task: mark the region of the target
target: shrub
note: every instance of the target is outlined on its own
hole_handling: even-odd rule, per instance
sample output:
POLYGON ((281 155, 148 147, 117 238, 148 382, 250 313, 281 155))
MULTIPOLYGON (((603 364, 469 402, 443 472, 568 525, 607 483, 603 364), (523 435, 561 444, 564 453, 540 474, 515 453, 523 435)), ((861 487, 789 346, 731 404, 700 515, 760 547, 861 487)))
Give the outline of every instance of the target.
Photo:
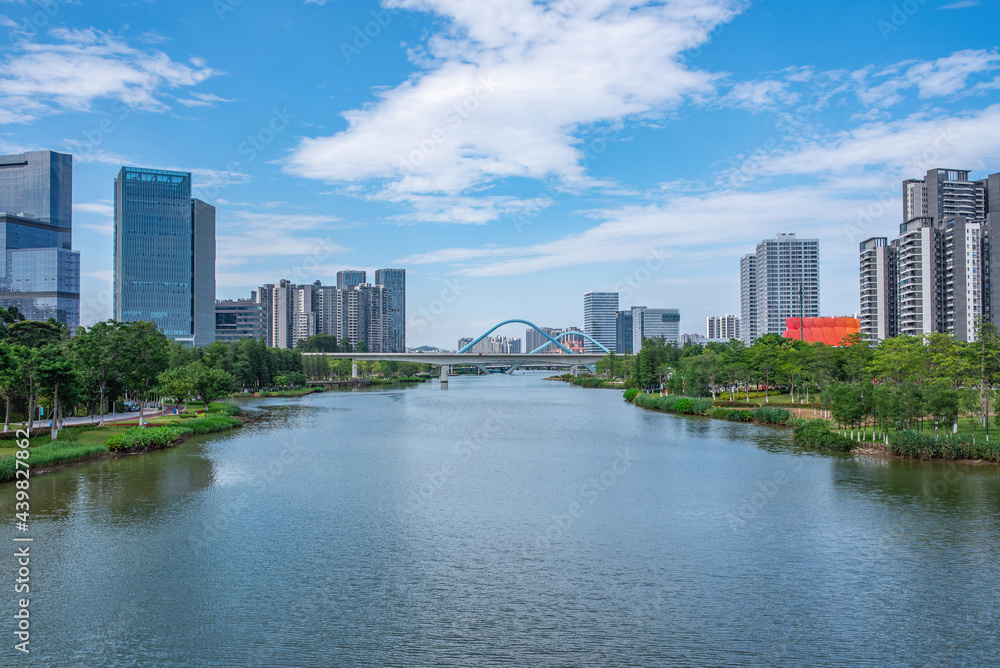
POLYGON ((909 430, 902 430, 890 434, 887 449, 890 454, 920 459, 931 459, 943 457, 942 443, 932 435, 917 432, 909 430))
POLYGON ((755 421, 767 424, 774 424, 783 425, 788 423, 793 414, 787 409, 768 406, 762 406, 752 410, 753 418, 755 421))
POLYGON ((639 390, 635 388, 632 388, 625 391, 623 397, 626 402, 632 402, 639 393, 639 390))
POLYGON ((187 430, 174 427, 147 427, 137 426, 110 438, 106 444, 107 449, 113 452, 118 452, 163 447, 176 440, 187 430))
POLYGON ((228 402, 223 402, 219 410, 219 412, 230 416, 241 415, 243 412, 242 408, 236 403, 231 401, 226 401, 228 402))
POLYGON ((218 414, 201 416, 200 417, 183 425, 185 431, 189 430, 196 434, 204 434, 213 433, 230 429, 242 425, 241 421, 230 416, 218 414))
POLYGON ((832 431, 825 420, 810 420, 795 429, 794 442, 798 445, 815 449, 839 452, 849 452, 856 446, 855 442, 832 431))
POLYGON ((752 422, 752 415, 750 410, 731 410, 723 408, 714 408, 710 411, 709 416, 718 419, 736 422, 752 422))

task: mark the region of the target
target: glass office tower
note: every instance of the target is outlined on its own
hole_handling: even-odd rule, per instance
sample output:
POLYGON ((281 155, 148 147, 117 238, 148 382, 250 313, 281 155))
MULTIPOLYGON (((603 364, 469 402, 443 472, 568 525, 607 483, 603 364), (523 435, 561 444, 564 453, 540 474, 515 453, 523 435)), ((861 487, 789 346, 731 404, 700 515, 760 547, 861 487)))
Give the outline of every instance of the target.
POLYGON ((388 301, 388 348, 387 352, 405 352, 405 269, 376 269, 375 283, 386 288, 388 301))
POLYGON ((114 317, 119 321, 153 321, 168 338, 190 345, 204 346, 215 339, 215 208, 191 197, 191 173, 128 167, 123 167, 115 181, 114 273, 114 317))
MULTIPOLYGON (((617 317, 619 302, 619 296, 617 292, 589 292, 584 295, 584 311, 585 333, 601 344, 608 350, 615 350, 617 343, 617 317)), ((599 347, 587 339, 584 345, 585 353, 596 353, 603 352, 599 347)))
POLYGON ((16 307, 27 319, 42 321, 53 318, 67 325, 72 334, 79 327, 80 307, 80 255, 72 250, 72 156, 48 151, 37 151, 0 156, 0 248, 5 253, 0 268, 0 308, 16 307))

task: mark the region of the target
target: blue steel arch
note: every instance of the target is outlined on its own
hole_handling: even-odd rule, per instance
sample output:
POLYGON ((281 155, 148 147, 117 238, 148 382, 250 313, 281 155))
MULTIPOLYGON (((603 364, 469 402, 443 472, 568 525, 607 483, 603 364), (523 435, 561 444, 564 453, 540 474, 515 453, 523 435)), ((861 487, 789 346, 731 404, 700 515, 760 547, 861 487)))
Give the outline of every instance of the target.
MULTIPOLYGON (((554 340, 558 341, 568 336, 580 336, 588 340, 598 346, 605 352, 609 354, 612 352, 605 347, 605 346, 590 336, 582 332, 574 331, 567 331, 558 335, 554 340)), ((537 353, 546 347, 551 344, 546 343, 532 351, 529 354, 537 353)))
MULTIPOLYGON (((521 319, 510 319, 502 322, 494 326, 465 346, 458 351, 458 353, 463 353, 467 352, 474 346, 496 330, 503 326, 510 324, 519 323, 529 326, 549 340, 545 345, 554 344, 568 354, 576 354, 564 346, 556 339, 552 337, 536 325, 528 321, 521 319)), ((606 353, 611 353, 607 348, 590 337, 580 332, 569 332, 573 334, 579 334, 584 336, 597 345, 606 353)))

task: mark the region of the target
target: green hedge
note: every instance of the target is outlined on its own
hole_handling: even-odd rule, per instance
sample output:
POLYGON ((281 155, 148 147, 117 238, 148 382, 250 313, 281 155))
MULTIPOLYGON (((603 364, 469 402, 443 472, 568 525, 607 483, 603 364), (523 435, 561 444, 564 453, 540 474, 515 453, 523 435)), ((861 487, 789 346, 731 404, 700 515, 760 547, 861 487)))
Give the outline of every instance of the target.
MULTIPOLYGON (((147 427, 137 426, 110 438, 106 444, 107 449, 113 452, 118 452, 163 447, 178 439, 182 433, 189 431, 188 424, 183 427, 147 427)), ((195 420, 191 424, 199 421, 195 420)))
POLYGON ((831 430, 826 420, 810 420, 795 429, 794 440, 795 444, 806 447, 822 450, 840 452, 849 452, 856 446, 855 442, 848 438, 840 435, 831 430))
POLYGON ((752 410, 753 421, 769 424, 785 425, 792 417, 792 413, 788 409, 769 406, 762 406, 752 410))
POLYGON ((653 394, 639 394, 634 399, 634 403, 644 408, 674 413, 698 415, 708 415, 713 407, 712 401, 708 399, 686 397, 675 395, 660 396, 653 394))
POLYGON ((627 402, 632 402, 635 398, 640 392, 637 388, 632 388, 624 391, 623 399, 627 402))
MULTIPOLYGON (((71 442, 56 441, 50 444, 35 446, 28 449, 31 456, 26 460, 32 469, 85 458, 98 454, 106 452, 105 447, 100 445, 82 445, 71 442)), ((0 481, 14 480, 16 471, 15 457, 11 455, 0 460, 0 481)))
POLYGON ((200 417, 185 424, 174 428, 180 429, 184 433, 192 432, 196 434, 204 434, 213 433, 230 429, 242 425, 241 421, 235 418, 225 415, 219 414, 208 414, 200 417))
POLYGON ((746 410, 733 410, 722 408, 713 408, 708 415, 713 418, 736 422, 753 422, 752 411, 746 410))
POLYGON ((931 434, 912 431, 898 431, 890 435, 887 449, 891 454, 918 459, 962 459, 1000 461, 1000 442, 989 442, 974 440, 968 435, 958 434, 947 434, 939 438, 931 434))
POLYGON ((240 420, 220 413, 202 415, 183 424, 154 427, 147 427, 137 426, 110 438, 106 444, 107 449, 114 452, 140 450, 165 447, 187 433, 204 434, 219 432, 233 428, 242 424, 240 420))

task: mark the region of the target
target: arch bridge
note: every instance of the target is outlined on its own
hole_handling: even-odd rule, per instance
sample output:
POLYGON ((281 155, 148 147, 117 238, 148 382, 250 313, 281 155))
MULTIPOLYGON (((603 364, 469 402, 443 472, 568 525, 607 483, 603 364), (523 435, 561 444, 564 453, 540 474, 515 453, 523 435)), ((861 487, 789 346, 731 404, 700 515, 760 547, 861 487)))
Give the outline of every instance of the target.
POLYGON ((356 352, 334 353, 303 353, 304 356, 324 356, 334 359, 352 359, 352 376, 357 377, 357 361, 388 361, 411 362, 441 366, 441 383, 446 386, 452 366, 471 365, 487 373, 489 366, 507 366, 506 373, 510 373, 524 365, 568 366, 574 374, 585 368, 593 371, 593 365, 611 352, 606 347, 583 332, 565 332, 554 338, 531 322, 521 319, 509 319, 495 325, 455 353, 364 353, 356 352), (469 353, 474 346, 501 327, 515 323, 525 324, 541 334, 549 341, 529 353, 469 353), (561 339, 571 335, 583 337, 597 346, 603 352, 597 353, 575 353, 561 343, 561 339), (554 353, 540 353, 543 349, 552 345, 556 346, 562 352, 554 353))

